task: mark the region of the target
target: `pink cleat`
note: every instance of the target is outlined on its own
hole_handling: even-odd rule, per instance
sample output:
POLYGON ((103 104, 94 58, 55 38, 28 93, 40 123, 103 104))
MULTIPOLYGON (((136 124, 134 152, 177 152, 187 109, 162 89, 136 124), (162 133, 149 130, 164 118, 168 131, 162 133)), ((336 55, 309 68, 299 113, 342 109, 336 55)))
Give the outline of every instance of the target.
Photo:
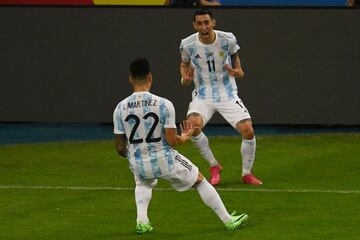
POLYGON ((250 173, 242 177, 244 183, 252 185, 261 185, 262 183, 262 181, 258 179, 253 175, 250 173))
POLYGON ((211 185, 213 185, 214 186, 219 184, 220 182, 220 173, 222 169, 221 165, 218 165, 210 167, 210 181, 211 185))

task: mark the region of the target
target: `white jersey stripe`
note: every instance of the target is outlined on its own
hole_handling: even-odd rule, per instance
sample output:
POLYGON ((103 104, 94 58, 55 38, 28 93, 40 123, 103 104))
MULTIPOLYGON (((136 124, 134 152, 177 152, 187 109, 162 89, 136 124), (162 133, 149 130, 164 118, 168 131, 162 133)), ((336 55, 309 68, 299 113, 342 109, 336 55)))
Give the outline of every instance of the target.
POLYGON ((203 74, 203 76, 208 76, 210 83, 211 88, 208 90, 211 90, 211 98, 213 102, 220 102, 220 96, 218 88, 218 83, 216 73, 214 57, 214 52, 213 52, 207 47, 205 47, 205 55, 206 55, 208 60, 206 61, 208 69, 204 70, 208 72, 207 74, 203 74))
MULTIPOLYGON (((146 162, 144 162, 144 165, 146 165, 147 172, 151 172, 154 178, 155 177, 161 176, 161 171, 157 163, 157 155, 156 148, 150 143, 149 143, 147 148, 147 152, 145 152, 146 148, 144 148, 143 154, 147 155, 150 157, 150 161, 146 162)), ((150 138, 153 138, 154 132, 151 137, 150 135, 151 127, 152 127, 154 123, 154 119, 153 119, 149 117, 146 119, 144 119, 144 132, 143 136, 150 136, 150 138)), ((151 112, 150 106, 146 106, 144 107, 143 108, 143 114, 145 117, 147 113, 151 112)), ((146 94, 145 93, 143 98, 146 102, 147 101, 151 100, 151 95, 146 94)), ((148 141, 145 138, 144 141, 148 141)))

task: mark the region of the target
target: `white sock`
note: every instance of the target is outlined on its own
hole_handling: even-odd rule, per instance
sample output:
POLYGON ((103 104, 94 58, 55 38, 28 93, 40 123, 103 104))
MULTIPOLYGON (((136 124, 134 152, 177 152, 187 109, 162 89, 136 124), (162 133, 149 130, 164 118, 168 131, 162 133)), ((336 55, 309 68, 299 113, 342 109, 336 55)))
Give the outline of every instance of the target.
POLYGON ((256 138, 254 137, 253 139, 249 140, 247 140, 243 139, 242 142, 240 151, 242 156, 242 176, 244 176, 250 173, 255 159, 256 143, 256 138))
POLYGON ((219 164, 215 158, 209 146, 209 142, 207 137, 202 131, 199 135, 195 136, 194 135, 191 139, 194 144, 199 151, 203 158, 208 162, 210 166, 214 166, 219 165, 219 164))
POLYGON ((212 209, 217 215, 221 220, 224 224, 232 220, 231 216, 227 211, 219 195, 213 186, 205 179, 195 187, 204 203, 212 209))
POLYGON ((141 222, 148 225, 149 221, 147 214, 149 204, 152 197, 152 188, 145 186, 136 186, 135 191, 135 198, 137 210, 137 223, 141 222))

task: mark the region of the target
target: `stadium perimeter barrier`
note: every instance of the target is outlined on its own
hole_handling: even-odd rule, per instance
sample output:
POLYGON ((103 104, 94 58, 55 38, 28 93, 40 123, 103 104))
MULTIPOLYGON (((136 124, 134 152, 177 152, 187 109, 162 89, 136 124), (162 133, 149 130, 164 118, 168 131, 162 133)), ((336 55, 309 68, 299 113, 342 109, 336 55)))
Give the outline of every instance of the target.
MULTIPOLYGON (((180 59, 178 49, 180 40, 193 32, 191 24, 193 9, 186 9, 155 7, 102 7, 0 6, 0 82, 0 122, 108 123, 112 122, 112 112, 117 103, 132 91, 128 80, 128 61, 139 56, 146 56, 150 59, 155 82, 152 92, 171 99, 176 107, 178 121, 184 118, 191 95, 191 87, 185 88, 180 87, 178 63, 180 59)), ((283 124, 360 125, 360 102, 358 72, 360 61, 360 31, 356 31, 360 18, 360 9, 334 8, 216 8, 214 10, 219 29, 233 32, 237 37, 241 48, 240 55, 246 76, 237 82, 240 96, 249 110, 255 124, 283 124)), ((221 124, 225 121, 218 115, 211 120, 212 124, 221 124)))

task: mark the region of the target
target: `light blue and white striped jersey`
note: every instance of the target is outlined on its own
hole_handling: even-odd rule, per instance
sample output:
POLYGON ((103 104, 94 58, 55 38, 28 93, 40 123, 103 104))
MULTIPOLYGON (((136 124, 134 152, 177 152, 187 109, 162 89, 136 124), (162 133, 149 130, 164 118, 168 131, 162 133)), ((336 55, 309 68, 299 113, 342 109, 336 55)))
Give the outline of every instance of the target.
POLYGON ((223 100, 233 100, 237 95, 237 86, 234 78, 228 74, 224 67, 225 64, 232 66, 231 59, 231 55, 235 54, 240 48, 235 37, 232 33, 215 30, 216 40, 211 44, 203 44, 198 37, 199 33, 195 33, 182 40, 180 46, 180 50, 182 61, 188 63, 190 60, 195 69, 194 82, 195 88, 193 92, 193 97, 212 102, 219 102, 223 100))
POLYGON ((165 175, 172 171, 174 167, 174 159, 176 151, 171 148, 166 141, 165 136, 165 128, 176 128, 175 119, 175 112, 173 104, 168 100, 150 93, 151 92, 135 92, 119 103, 115 109, 113 114, 114 130, 114 134, 126 134, 128 141, 128 159, 134 173, 143 179, 148 179, 157 178, 165 175))

